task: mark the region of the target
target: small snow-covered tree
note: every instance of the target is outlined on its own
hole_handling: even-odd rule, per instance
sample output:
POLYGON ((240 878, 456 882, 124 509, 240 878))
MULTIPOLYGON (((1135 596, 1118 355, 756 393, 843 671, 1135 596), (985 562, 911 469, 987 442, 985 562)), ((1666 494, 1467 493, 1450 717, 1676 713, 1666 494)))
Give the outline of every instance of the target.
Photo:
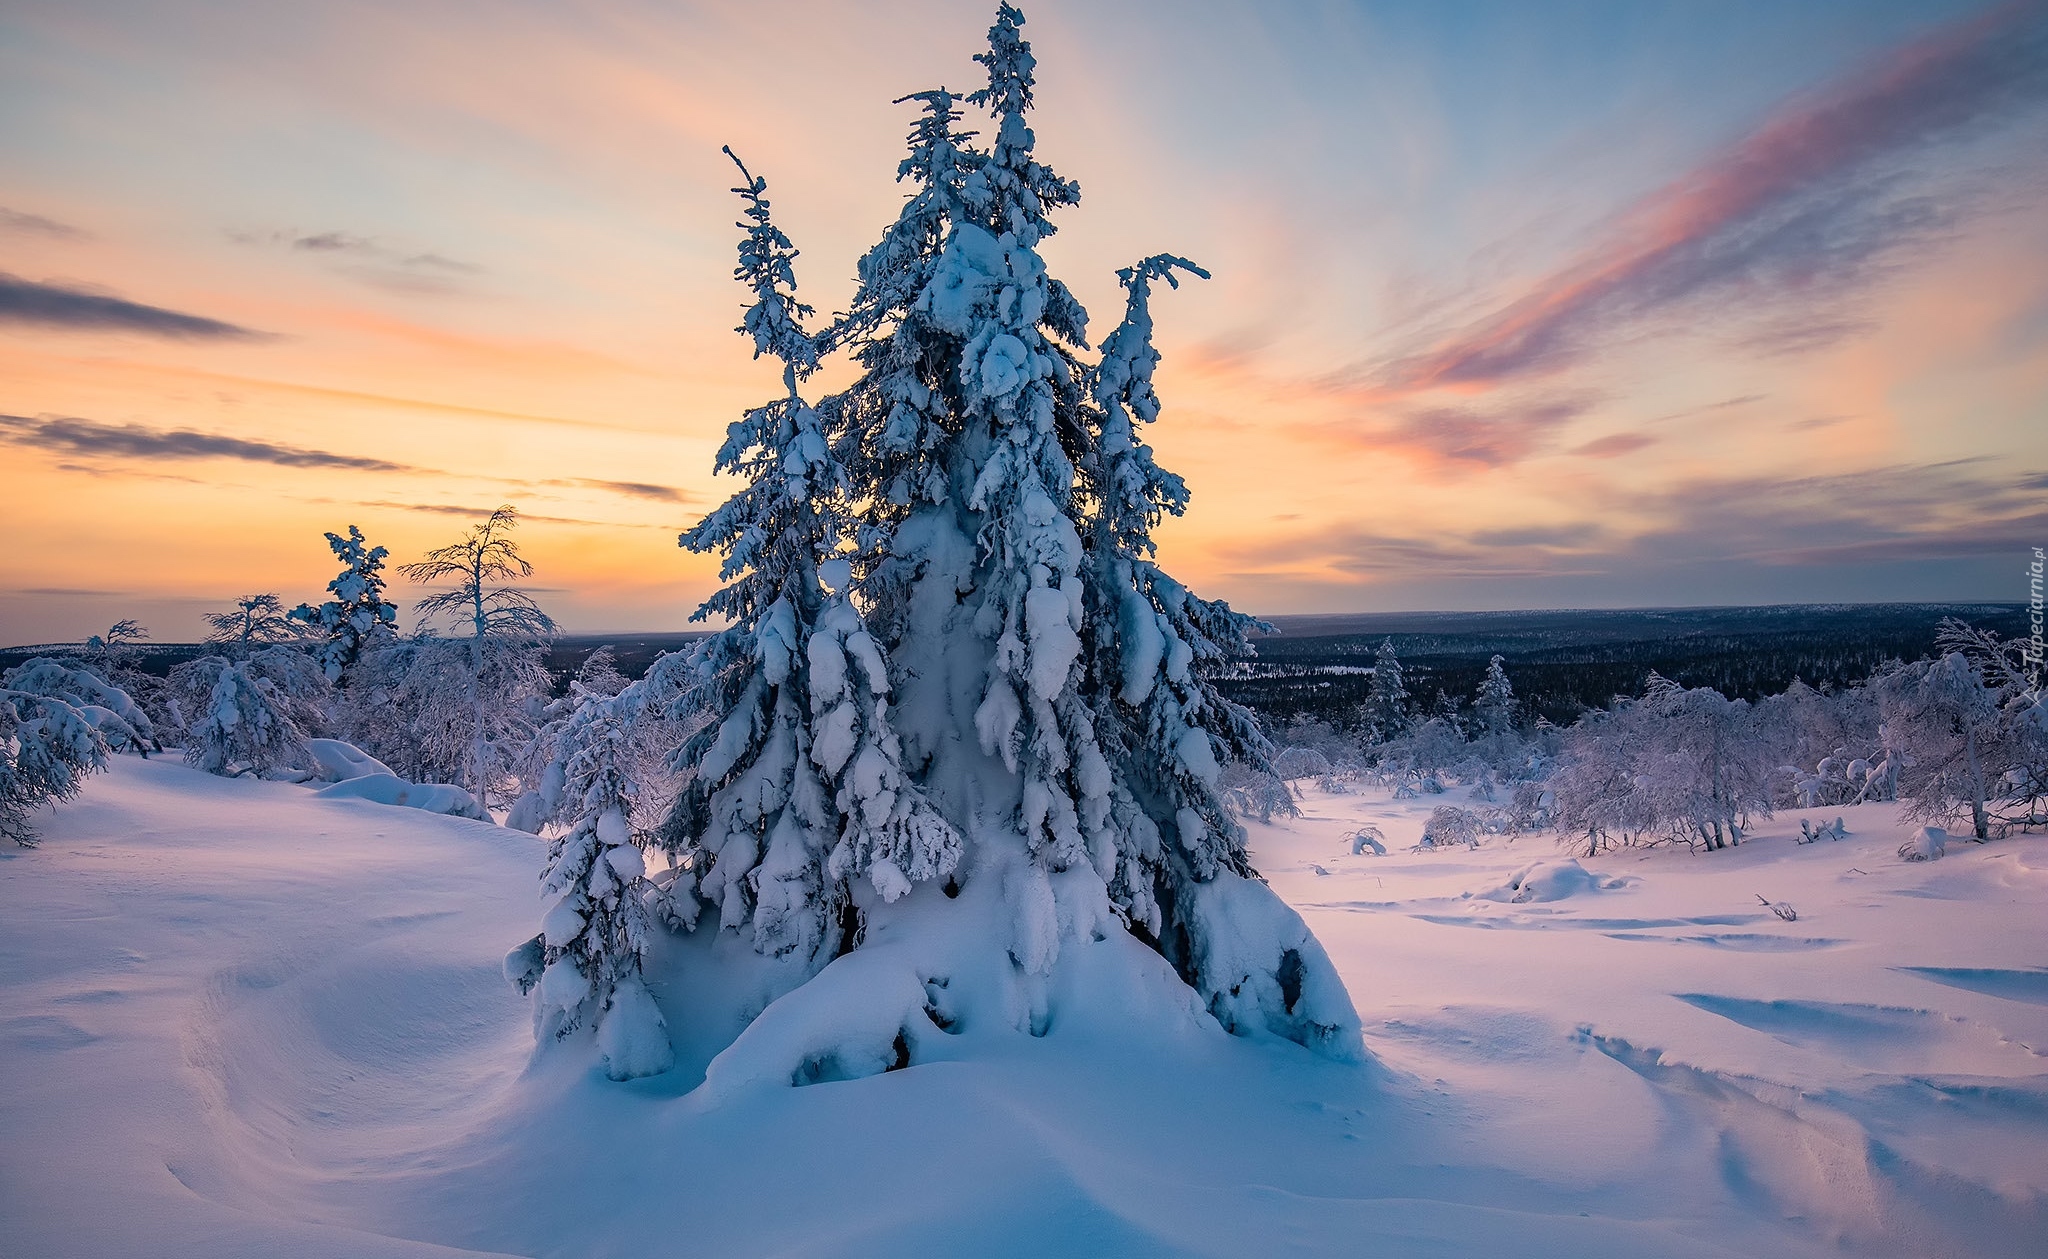
POLYGON ((1406 687, 1404 673, 1391 637, 1387 637, 1377 650, 1363 715, 1368 739, 1376 744, 1389 741, 1404 732, 1410 724, 1410 696, 1406 687))
POLYGON ((1887 741, 1900 758, 1899 793, 1910 800, 1907 811, 1912 820, 1947 821, 1967 816, 1973 834, 1979 841, 1990 837, 1991 809, 2001 773, 1990 755, 1999 742, 2001 710, 1998 693, 1987 685, 1981 669, 1960 650, 1950 650, 1937 659, 1918 661, 1876 681, 1887 741))
POLYGON ((26 662, 0 677, 0 837, 26 848, 37 844, 33 820, 42 807, 75 798, 87 776, 105 768, 109 751, 104 732, 113 726, 132 731, 116 714, 133 702, 90 674, 41 658, 26 662))
POLYGON ((207 772, 230 777, 246 774, 265 776, 308 766, 305 738, 317 725, 327 689, 323 672, 302 650, 275 643, 236 656, 212 655, 179 666, 171 673, 172 684, 188 713, 186 761, 207 772))
POLYGON ((369 547, 357 526, 349 525, 347 538, 330 532, 324 535, 335 557, 345 565, 342 572, 326 587, 334 597, 317 607, 302 603, 287 615, 308 627, 318 637, 310 650, 331 683, 339 684, 367 647, 394 638, 398 608, 384 598, 385 580, 383 570, 388 551, 384 546, 369 547))
POLYGON ((210 629, 205 643, 230 658, 243 659, 264 646, 303 642, 304 633, 301 627, 291 619, 274 592, 241 596, 233 610, 203 614, 203 620, 210 629))
POLYGON ((621 1080, 662 1073, 674 1062, 665 1022, 644 982, 642 964, 651 927, 646 903, 650 892, 642 847, 649 838, 631 827, 639 790, 632 773, 633 697, 585 690, 556 739, 554 810, 567 829, 550 841, 541 886, 549 902, 539 935, 507 958, 507 974, 535 996, 536 1035, 560 1037, 593 1022, 611 1079, 621 1080))
POLYGON ((1752 706, 1708 688, 1686 688, 1652 672, 1642 698, 1619 701, 1611 711, 1586 715, 1567 735, 1560 765, 1551 780, 1557 828, 1591 855, 1612 844, 1682 842, 1704 852, 1738 844, 1753 817, 1770 817, 1773 756, 1760 738, 1752 706))
POLYGON ((244 595, 230 611, 205 614, 213 654, 179 665, 170 675, 171 687, 187 717, 186 760, 207 772, 226 776, 275 774, 305 767, 307 732, 320 723, 327 692, 325 676, 302 649, 303 629, 288 617, 275 593, 244 595))
POLYGON ((399 569, 410 580, 421 584, 450 583, 449 588, 429 595, 416 606, 424 626, 446 618, 452 637, 420 646, 405 677, 429 723, 420 740, 441 753, 433 759, 445 761, 449 745, 459 741, 467 746, 458 781, 487 808, 502 797, 517 757, 531 735, 533 708, 545 692, 549 678, 539 658, 555 630, 554 622, 516 583, 534 571, 509 535, 518 523, 516 509, 503 505, 461 539, 399 569))
POLYGON ((1515 724, 1517 701, 1509 678, 1505 670, 1502 656, 1496 654, 1491 656, 1484 676, 1476 693, 1474 711, 1479 730, 1485 735, 1497 737, 1511 732, 1515 724))

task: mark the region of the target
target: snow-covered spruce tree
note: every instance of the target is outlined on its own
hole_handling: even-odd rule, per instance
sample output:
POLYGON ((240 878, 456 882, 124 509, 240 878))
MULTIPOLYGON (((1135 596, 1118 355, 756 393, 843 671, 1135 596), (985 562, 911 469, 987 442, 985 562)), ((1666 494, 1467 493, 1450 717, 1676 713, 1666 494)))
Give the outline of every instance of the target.
POLYGON ((34 658, 7 672, 0 681, 12 693, 64 701, 99 731, 113 750, 132 750, 146 757, 150 751, 160 750, 151 718, 128 692, 92 670, 54 659, 34 658))
POLYGON ((1517 702, 1512 686, 1504 667, 1503 657, 1496 654, 1490 658, 1486 672, 1477 690, 1474 709, 1479 731, 1485 735, 1496 737, 1510 733, 1514 727, 1517 702))
POLYGON ((666 1024, 644 982, 641 972, 650 926, 646 903, 650 891, 642 849, 647 837, 632 828, 638 789, 632 773, 633 699, 630 689, 618 696, 585 689, 556 739, 557 757, 551 764, 556 814, 567 829, 550 841, 541 889, 550 900, 539 935, 507 957, 506 971, 522 989, 534 991, 536 1037, 560 1037, 593 1022, 610 1077, 620 1081, 665 1072, 674 1062, 666 1024))
POLYGON ((1390 637, 1383 640, 1375 655, 1374 670, 1363 712, 1366 737, 1371 743, 1383 743, 1398 737, 1410 725, 1410 697, 1405 685, 1404 672, 1390 637))
POLYGON ((430 552, 423 560, 402 566, 400 572, 416 584, 453 583, 419 602, 416 609, 424 627, 446 616, 452 636, 421 644, 404 677, 423 727, 416 735, 436 769, 455 778, 487 809, 500 800, 518 754, 532 735, 531 709, 552 682, 539 657, 556 629, 553 621, 515 582, 531 575, 532 568, 509 535, 518 523, 515 508, 501 506, 461 540, 430 552), (449 763, 458 744, 463 750, 459 766, 449 763))
POLYGON ((105 768, 109 750, 103 731, 116 726, 132 731, 105 700, 128 698, 90 674, 45 658, 26 662, 0 678, 0 838, 28 848, 38 842, 32 820, 42 807, 74 798, 88 775, 105 768))
MULTIPOLYGON (((1358 1020, 1327 958, 1296 915, 1248 871, 1241 833, 1222 811, 1215 780, 1218 755, 1261 750, 1255 732, 1209 692, 1196 667, 1205 651, 1234 649, 1245 624, 1221 606, 1194 599, 1150 564, 1148 525, 1182 491, 1131 449, 1100 462, 1108 409, 1096 399, 1149 400, 1149 318, 1143 297, 1106 378, 1084 362, 1085 314, 1036 251, 1078 189, 1039 161, 1029 125, 1034 67, 1018 10, 1003 4, 982 57, 989 87, 967 98, 995 116, 993 147, 974 153, 953 128, 952 96, 929 92, 903 175, 919 181, 903 214, 864 264, 852 316, 831 333, 863 369, 852 386, 816 407, 859 521, 840 551, 864 626, 888 664, 880 678, 860 648, 851 675, 889 696, 905 774, 962 836, 958 869, 891 900, 855 889, 840 955, 808 982, 774 1001, 709 1069, 706 1087, 872 1071, 917 1060, 934 1031, 1046 1030, 1062 1018, 1216 1018, 1244 1035, 1278 1034, 1340 1057, 1357 1052, 1358 1020), (1099 487, 1115 481, 1128 496, 1105 534, 1099 487)), ((780 709, 784 689, 821 686, 815 655, 789 643, 808 626, 815 644, 829 615, 799 619, 815 542, 758 529, 742 494, 692 535, 702 543, 728 534, 727 586, 706 608, 736 624, 701 653, 721 723, 689 749, 703 781, 684 797, 671 838, 715 855, 701 892, 731 926, 746 913, 710 844, 734 845, 750 860, 765 819, 734 833, 711 805, 728 784, 757 781, 783 818, 794 795, 737 768, 748 755, 779 773, 797 754, 801 705, 780 709)), ((772 442, 738 429, 721 462, 760 484, 805 466, 787 455, 803 409, 792 397, 772 442)), ((782 507, 782 528, 797 528, 802 515, 782 507)))
POLYGON ((1312 941, 1263 885, 1252 881, 1242 830, 1226 809, 1219 764, 1230 761, 1270 775, 1270 747, 1249 711, 1221 695, 1204 669, 1254 652, 1247 634, 1268 625, 1189 592, 1157 565, 1152 530, 1163 516, 1184 514, 1190 497, 1181 478, 1159 467, 1135 426, 1158 420, 1150 284, 1160 279, 1177 288, 1176 269, 1207 279, 1207 272, 1184 259, 1157 254, 1117 273, 1127 293, 1124 318, 1103 344, 1092 382, 1099 423, 1095 448, 1082 459, 1083 486, 1094 503, 1087 527, 1084 689, 1112 775, 1110 827, 1117 848, 1112 864, 1099 860, 1118 913, 1158 945, 1226 1027, 1262 1025, 1305 1044, 1330 1033, 1350 1011, 1342 991, 1287 991, 1282 973, 1321 984, 1328 965, 1307 966, 1298 950, 1312 941), (1274 917, 1262 925, 1295 942, 1273 957, 1258 954, 1274 942, 1231 929, 1266 914, 1274 917))
POLYGON ((310 651, 331 684, 341 684, 345 672, 355 664, 364 650, 396 637, 397 607, 384 598, 385 580, 383 570, 388 551, 384 546, 366 547, 363 535, 355 525, 349 525, 347 538, 330 532, 324 537, 344 570, 326 587, 334 597, 317 607, 301 603, 287 615, 304 625, 316 636, 310 651))
POLYGON ((826 962, 848 942, 833 931, 863 875, 885 902, 954 869, 959 836, 903 773, 888 711, 891 686, 884 657, 850 598, 851 564, 837 555, 847 538, 846 477, 826 437, 820 413, 801 397, 799 384, 817 364, 817 343, 801 326, 810 309, 794 299, 793 245, 773 223, 763 181, 740 166, 746 220, 736 275, 754 295, 740 330, 782 365, 785 395, 751 411, 731 426, 717 468, 746 478, 748 485, 680 538, 684 547, 720 554, 722 587, 696 613, 731 623, 696 649, 703 680, 693 701, 718 717, 680 749, 676 765, 694 776, 678 799, 667 834, 669 847, 694 883, 669 891, 670 902, 693 894, 715 905, 723 928, 750 926, 756 949, 809 967, 826 962))

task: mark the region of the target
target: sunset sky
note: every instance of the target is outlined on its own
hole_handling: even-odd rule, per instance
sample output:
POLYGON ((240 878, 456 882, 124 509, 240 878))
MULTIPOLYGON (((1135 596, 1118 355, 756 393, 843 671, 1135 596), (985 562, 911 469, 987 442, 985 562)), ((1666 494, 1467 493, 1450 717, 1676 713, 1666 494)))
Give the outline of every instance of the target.
MULTIPOLYGON (((2048 544, 2048 3, 1264 3, 1030 0, 1040 155, 1084 190, 1044 252, 1106 333, 1119 315, 1114 268, 1161 250, 1198 260, 1216 277, 1158 297, 1164 414, 1150 440, 1195 493, 1191 513, 1162 531, 1166 565, 1201 590, 1257 612, 2024 598, 2028 548, 2048 544)), ((503 501, 518 505, 540 599, 571 630, 680 629, 714 574, 674 536, 732 489, 709 474, 726 423, 779 387, 739 335, 730 143, 760 175, 799 248, 801 294, 826 311, 844 307, 855 260, 894 214, 909 91, 970 88, 993 3, 346 3, 9 0, 0 27, 0 643, 74 639, 132 615, 165 641, 197 637, 200 613, 253 590, 312 600, 334 571, 321 533, 354 525, 408 561, 503 501)))

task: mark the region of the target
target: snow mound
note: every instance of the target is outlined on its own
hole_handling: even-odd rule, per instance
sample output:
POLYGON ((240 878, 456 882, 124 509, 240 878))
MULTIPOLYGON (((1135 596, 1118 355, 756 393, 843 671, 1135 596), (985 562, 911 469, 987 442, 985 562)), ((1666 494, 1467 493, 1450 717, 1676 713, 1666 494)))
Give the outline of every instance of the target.
POLYGON ((333 784, 318 791, 317 795, 326 798, 362 799, 381 804, 419 809, 433 813, 482 820, 490 820, 471 794, 459 787, 447 784, 415 784, 407 782, 387 772, 369 774, 333 784))
POLYGON ((1519 904, 1554 902, 1591 892, 1614 890, 1627 886, 1629 880, 1623 877, 1597 875, 1584 869, 1575 858, 1552 862, 1537 862, 1525 867, 1500 885, 1477 894, 1478 899, 1519 904))
POLYGON ((597 1042, 609 1078, 619 1081, 663 1074, 674 1065, 675 1057, 663 1016, 641 978, 632 974, 614 987, 609 1008, 598 1026, 597 1042))
POLYGON ((397 777, 384 763, 348 742, 333 739, 311 738, 306 740, 306 747, 314 761, 312 778, 324 783, 337 783, 374 775, 397 777))
POLYGON ((1938 859, 1945 855, 1948 836, 1944 828, 1929 826, 1924 826, 1897 849, 1899 858, 1909 862, 1922 862, 1938 859))

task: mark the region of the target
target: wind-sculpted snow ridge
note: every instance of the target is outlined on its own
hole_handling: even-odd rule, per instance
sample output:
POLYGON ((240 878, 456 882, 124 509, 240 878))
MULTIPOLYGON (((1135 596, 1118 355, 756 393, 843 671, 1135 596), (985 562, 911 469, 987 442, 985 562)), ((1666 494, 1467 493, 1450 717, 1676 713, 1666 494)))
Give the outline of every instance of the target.
MULTIPOLYGON (((1154 949, 1077 917, 1051 973, 1034 985, 980 927, 1018 869, 968 870, 960 892, 907 919, 873 918, 870 939, 813 978, 729 932, 657 936, 645 992, 667 1017, 677 1064, 663 1075, 612 1084, 587 1028, 563 1050, 533 1054, 529 1005, 500 978, 498 954, 538 916, 532 836, 466 819, 330 799, 293 784, 209 776, 169 758, 118 758, 74 801, 42 816, 43 846, 0 858, 0 1066, 33 1086, 0 1091, 0 1232, 10 1258, 664 1254, 879 1256, 935 1254, 1726 1256, 2032 1257, 2048 1220, 2048 924, 2048 848, 2038 836, 1962 847, 1935 864, 1900 861, 1895 806, 1852 806, 1848 839, 1816 848, 1782 817, 1712 866, 1674 851, 1578 859, 1606 889, 1532 904, 1478 898, 1555 850, 1542 836, 1410 854, 1434 804, 1305 789, 1302 818, 1253 829, 1253 853, 1359 993, 1373 1057, 1358 1065, 1228 1034, 1154 949), (1346 836, 1370 821, 1389 837, 1389 856, 1353 856, 1346 836), (1788 924, 1754 904, 1757 888, 1802 907, 1788 924), (676 1168, 689 1169, 689 1210, 673 1199, 676 1168), (908 1047, 923 1067, 889 1072, 908 1047)), ((1055 914, 1087 906, 1053 880, 1055 914)))

